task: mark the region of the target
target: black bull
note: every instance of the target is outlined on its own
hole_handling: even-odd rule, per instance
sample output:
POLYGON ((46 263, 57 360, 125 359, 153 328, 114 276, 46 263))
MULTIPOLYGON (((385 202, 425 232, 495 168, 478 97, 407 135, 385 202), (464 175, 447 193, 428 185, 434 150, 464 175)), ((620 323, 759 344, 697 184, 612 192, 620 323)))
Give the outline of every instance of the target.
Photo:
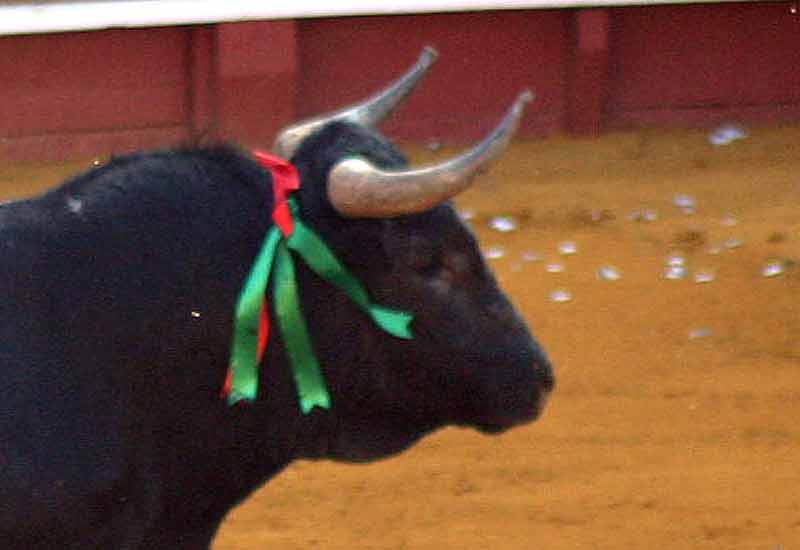
POLYGON ((385 168, 406 166, 403 156, 376 134, 353 124, 333 123, 306 140, 293 158, 301 176, 300 213, 365 285, 376 303, 413 312, 413 341, 388 336, 339 291, 297 262, 297 278, 303 309, 332 399, 332 409, 302 414, 279 330, 273 332, 262 366, 258 400, 230 406, 219 396, 228 365, 236 297, 272 220, 271 177, 245 153, 229 147, 138 154, 114 160, 36 199, 0 205, 0 547, 7 549, 192 549, 207 548, 226 512, 296 458, 367 461, 400 452, 431 431, 451 423, 495 433, 536 418, 554 381, 547 359, 485 265, 473 236, 447 202, 420 213, 388 219, 344 219, 332 208, 325 191, 329 170, 343 156, 360 155, 385 168))

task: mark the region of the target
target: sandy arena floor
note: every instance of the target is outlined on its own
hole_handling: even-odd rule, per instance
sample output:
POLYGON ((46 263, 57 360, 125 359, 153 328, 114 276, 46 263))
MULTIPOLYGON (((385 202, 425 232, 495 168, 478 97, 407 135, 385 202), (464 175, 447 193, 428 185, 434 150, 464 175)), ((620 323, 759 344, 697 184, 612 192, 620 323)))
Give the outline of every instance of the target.
MULTIPOLYGON (((723 146, 711 146, 706 132, 648 132, 612 134, 597 140, 551 139, 518 144, 457 204, 471 220, 502 282, 529 321, 557 367, 559 386, 542 421, 495 438, 464 430, 444 430, 398 458, 366 466, 298 462, 229 517, 213 549, 477 549, 530 550, 649 549, 790 550, 800 543, 800 160, 800 128, 752 130, 748 138, 723 146), (572 243, 574 254, 559 254, 565 243, 572 243)), ((7 197, 29 194, 31 182, 52 183, 74 166, 0 168, 0 193, 7 197)))

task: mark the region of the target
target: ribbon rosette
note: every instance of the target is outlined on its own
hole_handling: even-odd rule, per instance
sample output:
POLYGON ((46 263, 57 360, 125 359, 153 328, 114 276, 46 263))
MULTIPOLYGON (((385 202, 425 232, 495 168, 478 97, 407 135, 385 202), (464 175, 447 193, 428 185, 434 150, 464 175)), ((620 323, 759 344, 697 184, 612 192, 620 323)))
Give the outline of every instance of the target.
POLYGON ((292 368, 302 413, 307 414, 316 406, 330 409, 331 401, 301 309, 294 266, 293 253, 299 256, 319 276, 342 291, 369 316, 381 329, 398 338, 413 339, 410 327, 413 316, 408 313, 387 308, 372 303, 365 288, 340 261, 320 237, 299 218, 296 202, 290 195, 299 188, 299 177, 294 166, 283 160, 262 152, 255 152, 255 158, 272 174, 275 206, 272 215, 275 225, 270 229, 241 290, 236 307, 229 373, 224 390, 230 406, 242 400, 253 401, 257 397, 259 376, 258 367, 263 357, 269 337, 270 323, 266 294, 271 277, 274 310, 292 368))

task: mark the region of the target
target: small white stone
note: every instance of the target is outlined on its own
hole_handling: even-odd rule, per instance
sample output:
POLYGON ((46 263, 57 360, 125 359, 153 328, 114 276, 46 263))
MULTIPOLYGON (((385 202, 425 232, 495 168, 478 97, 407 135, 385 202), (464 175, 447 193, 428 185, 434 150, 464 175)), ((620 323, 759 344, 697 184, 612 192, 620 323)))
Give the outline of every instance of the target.
POLYGON ((708 139, 711 144, 715 146, 723 146, 748 137, 748 133, 740 126, 733 124, 726 124, 717 128, 709 135, 708 139))
POLYGON ((740 239, 736 238, 728 238, 723 244, 725 248, 730 249, 734 249, 739 248, 744 245, 743 244, 743 243, 740 239))
POLYGON ((509 216, 497 216, 490 219, 489 226, 493 229, 500 232, 510 232, 516 230, 518 227, 518 223, 513 217, 509 216))
POLYGON ((602 280, 611 281, 615 281, 621 279, 621 272, 616 268, 612 266, 602 266, 598 271, 598 278, 602 280))
POLYGON ((696 208, 696 204, 695 199, 691 196, 687 194, 677 194, 673 199, 673 204, 678 207, 682 209, 692 209, 696 208))
POLYGON ((685 279, 688 275, 688 270, 683 266, 667 266, 663 273, 663 278, 670 280, 676 280, 685 279))
POLYGON ((659 216, 658 212, 653 209, 643 209, 641 210, 635 210, 629 213, 627 217, 630 221, 647 222, 652 222, 658 220, 659 216))
POLYGON ((572 255, 577 253, 577 246, 575 242, 571 241, 563 241, 558 246, 558 250, 561 255, 572 255))
POLYGON ((550 263, 545 266, 546 271, 550 273, 560 273, 565 271, 565 267, 563 264, 557 263, 550 263))
POLYGON ((505 248, 498 246, 490 246, 484 250, 484 254, 486 258, 491 260, 503 258, 506 254, 505 248))
POLYGON ((700 270, 695 273, 693 278, 695 282, 700 284, 713 282, 715 279, 714 273, 708 270, 700 270))
POLYGON ((193 318, 199 318, 202 316, 200 312, 194 310, 190 312, 190 316, 193 318))
POLYGON ((763 277, 775 277, 783 274, 785 270, 783 263, 779 261, 770 261, 763 267, 762 272, 763 277))
POLYGON ((685 266, 686 262, 685 257, 679 254, 672 254, 667 257, 666 265, 672 267, 681 267, 685 266))
POLYGON ((550 300, 557 303, 563 303, 571 301, 573 298, 572 293, 565 289, 556 289, 550 293, 550 300))

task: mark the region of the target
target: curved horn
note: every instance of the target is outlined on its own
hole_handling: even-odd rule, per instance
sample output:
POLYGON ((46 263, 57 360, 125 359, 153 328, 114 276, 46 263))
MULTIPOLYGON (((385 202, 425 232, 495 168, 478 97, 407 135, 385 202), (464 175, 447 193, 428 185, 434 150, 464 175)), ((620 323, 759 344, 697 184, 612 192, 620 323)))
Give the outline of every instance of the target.
POLYGON ((303 139, 329 122, 338 121, 346 121, 372 128, 376 126, 390 114, 414 88, 437 58, 438 54, 434 48, 428 46, 424 48, 417 62, 403 75, 387 87, 361 102, 334 112, 308 119, 287 127, 280 132, 273 146, 273 152, 278 156, 289 160, 303 139))
POLYGON ((360 217, 388 218, 424 211, 452 197, 469 187, 476 175, 486 168, 489 162, 504 150, 517 127, 527 104, 533 99, 533 94, 527 90, 520 94, 497 127, 479 144, 457 157, 437 165, 416 169, 386 171, 376 167, 362 158, 347 158, 336 164, 330 172, 328 180, 328 194, 330 202, 340 215, 353 218, 360 217))

